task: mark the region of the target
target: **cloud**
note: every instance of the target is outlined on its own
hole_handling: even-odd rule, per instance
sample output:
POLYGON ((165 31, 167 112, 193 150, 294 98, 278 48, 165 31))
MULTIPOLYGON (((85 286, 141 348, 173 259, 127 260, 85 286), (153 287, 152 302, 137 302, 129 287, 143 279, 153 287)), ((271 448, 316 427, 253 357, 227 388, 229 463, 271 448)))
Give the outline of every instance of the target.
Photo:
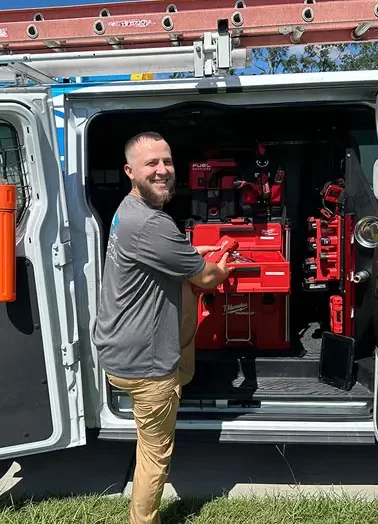
MULTIPOLYGON (((305 49, 305 45, 293 45, 289 47, 289 52, 288 50, 289 56, 294 55, 298 57, 298 58, 304 54, 305 49)), ((336 45, 329 44, 324 45, 329 49, 329 56, 331 60, 337 60, 340 56, 340 51, 337 47, 336 45)), ((319 47, 317 44, 315 47, 319 47)))

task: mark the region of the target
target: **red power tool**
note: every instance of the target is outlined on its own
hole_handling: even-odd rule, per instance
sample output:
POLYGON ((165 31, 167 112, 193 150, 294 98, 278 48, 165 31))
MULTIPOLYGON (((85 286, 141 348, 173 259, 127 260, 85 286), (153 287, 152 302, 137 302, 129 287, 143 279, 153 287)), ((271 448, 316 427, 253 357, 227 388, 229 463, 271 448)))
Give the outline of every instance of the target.
MULTIPOLYGON (((231 256, 231 253, 237 249, 239 245, 238 241, 224 234, 215 245, 220 246, 220 250, 216 251, 212 251, 206 254, 203 258, 208 262, 215 263, 219 263, 225 253, 228 252, 231 256)), ((192 288, 195 293, 201 294, 205 292, 205 290, 193 285, 192 288)))
POLYGON ((344 179, 340 178, 332 182, 329 182, 325 184, 320 193, 322 198, 323 209, 321 209, 321 213, 326 219, 330 219, 333 215, 339 214, 342 206, 345 193, 345 184, 344 179))
POLYGON ((240 179, 238 177, 233 184, 233 188, 243 190, 241 201, 242 206, 255 204, 272 205, 280 205, 282 194, 282 184, 285 176, 285 172, 280 166, 276 171, 275 176, 271 171, 270 161, 267 156, 265 147, 262 143, 257 143, 255 153, 255 165, 252 171, 248 170, 240 179))
POLYGON ((206 261, 214 263, 218 263, 222 259, 223 255, 227 252, 231 253, 237 249, 239 245, 238 241, 226 235, 221 237, 219 241, 217 242, 216 246, 221 246, 220 250, 207 253, 204 257, 206 261))

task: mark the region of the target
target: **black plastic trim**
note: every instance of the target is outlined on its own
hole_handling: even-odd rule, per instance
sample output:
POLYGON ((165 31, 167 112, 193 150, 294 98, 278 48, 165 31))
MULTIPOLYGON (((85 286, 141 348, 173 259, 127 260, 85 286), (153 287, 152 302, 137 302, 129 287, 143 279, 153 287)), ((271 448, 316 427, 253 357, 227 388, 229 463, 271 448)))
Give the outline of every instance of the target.
POLYGON ((15 302, 7 303, 0 303, 0 352, 1 356, 0 375, 0 448, 17 445, 47 440, 53 434, 53 426, 46 371, 46 366, 37 298, 34 269, 31 261, 23 257, 18 257, 16 266, 17 282, 17 298, 15 302))
MULTIPOLYGON (((227 412, 227 408, 220 412, 205 412, 205 408, 203 412, 179 412, 177 418, 178 421, 192 420, 197 421, 215 420, 228 421, 275 421, 280 422, 284 421, 301 422, 305 421, 314 422, 333 422, 337 423, 342 422, 356 422, 372 420, 372 414, 367 406, 365 415, 341 415, 309 414, 303 414, 269 413, 262 414, 257 413, 251 414, 246 414, 234 412, 227 412)), ((132 420, 133 416, 131 412, 113 412, 119 418, 125 420, 132 420)))

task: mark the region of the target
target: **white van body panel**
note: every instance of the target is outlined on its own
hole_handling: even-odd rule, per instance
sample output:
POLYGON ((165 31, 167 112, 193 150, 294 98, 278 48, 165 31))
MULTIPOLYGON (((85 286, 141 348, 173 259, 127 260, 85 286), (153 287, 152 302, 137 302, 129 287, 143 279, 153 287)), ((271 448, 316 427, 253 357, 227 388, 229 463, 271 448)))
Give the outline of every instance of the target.
MULTIPOLYGON (((135 438, 135 428, 128 399, 123 399, 126 418, 118 417, 110 411, 107 402, 106 380, 97 363, 96 351, 88 337, 88 326, 92 327, 98 305, 101 286, 101 232, 99 224, 86 202, 84 191, 87 166, 86 152, 88 145, 86 141, 86 132, 92 118, 101 113, 109 111, 125 111, 125 125, 127 125, 127 110, 152 109, 165 107, 186 101, 201 101, 229 105, 273 105, 311 103, 361 103, 375 107, 375 96, 378 89, 378 71, 355 72, 321 73, 286 75, 229 77, 221 79, 194 79, 153 81, 83 87, 67 94, 65 98, 66 156, 66 192, 71 225, 75 278, 78 288, 78 315, 80 338, 83 342, 83 367, 87 375, 86 380, 89 402, 87 419, 95 426, 100 427, 100 438, 135 438), (79 282, 80 274, 86 277, 79 282)), ((291 442, 374 443, 374 421, 328 422, 276 420, 231 421, 198 419, 177 421, 177 431, 219 432, 219 440, 243 440, 263 442, 274 441, 291 442)), ((310 402, 299 405, 281 405, 283 412, 299 410, 311 412, 316 406, 322 410, 346 409, 346 404, 322 406, 310 402)), ((277 411, 280 406, 266 404, 264 412, 277 411)), ((348 404, 348 409, 360 409, 357 402, 355 407, 348 404)), ((214 409, 221 417, 222 407, 214 409)))

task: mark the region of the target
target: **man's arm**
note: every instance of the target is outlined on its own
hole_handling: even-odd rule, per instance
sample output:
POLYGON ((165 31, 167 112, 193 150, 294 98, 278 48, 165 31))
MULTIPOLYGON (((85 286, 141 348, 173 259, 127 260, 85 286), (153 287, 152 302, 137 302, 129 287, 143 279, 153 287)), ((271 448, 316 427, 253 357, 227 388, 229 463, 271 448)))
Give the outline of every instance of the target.
POLYGON ((213 288, 226 279, 231 270, 226 266, 227 255, 217 264, 207 262, 197 250, 179 230, 173 220, 164 212, 157 211, 144 222, 140 233, 136 255, 138 261, 158 271, 180 280, 188 280, 199 287, 208 288, 213 288))
POLYGON ((172 219, 165 213, 161 211, 156 211, 153 215, 149 216, 141 227, 136 252, 136 260, 154 270, 161 272, 175 279, 183 281, 193 276, 201 271, 205 264, 205 260, 191 244, 184 234, 181 233, 172 219))
MULTIPOLYGON (((229 254, 225 254, 219 263, 207 263, 201 272, 190 279, 191 282, 198 287, 207 288, 213 288, 226 279, 232 270, 232 269, 227 267, 226 262, 229 254)), ((218 251, 222 248, 219 246, 201 245, 203 246, 196 246, 196 250, 203 256, 210 252, 218 251)))

